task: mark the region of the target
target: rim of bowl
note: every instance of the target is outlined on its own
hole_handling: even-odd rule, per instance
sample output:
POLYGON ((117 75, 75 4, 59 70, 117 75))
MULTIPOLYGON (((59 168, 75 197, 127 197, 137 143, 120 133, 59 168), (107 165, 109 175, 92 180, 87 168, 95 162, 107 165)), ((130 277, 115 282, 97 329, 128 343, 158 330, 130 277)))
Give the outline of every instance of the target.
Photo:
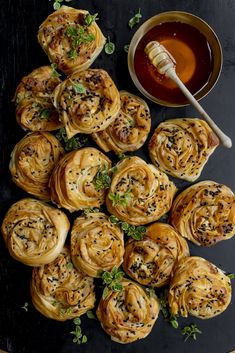
POLYGON ((180 11, 166 11, 153 16, 144 22, 138 29, 133 36, 131 40, 128 52, 128 69, 132 80, 138 90, 146 97, 155 103, 163 106, 172 107, 182 107, 190 105, 190 103, 178 104, 180 103, 172 103, 168 101, 164 101, 150 94, 140 83, 135 72, 134 65, 134 58, 136 49, 143 36, 152 28, 162 23, 169 22, 182 22, 190 25, 196 28, 205 36, 210 46, 213 56, 214 63, 212 72, 208 81, 195 96, 196 100, 200 100, 206 96, 215 86, 220 76, 223 64, 223 55, 221 43, 216 33, 208 23, 201 18, 188 12, 180 11), (199 29, 194 23, 201 24, 199 29), (184 20, 188 18, 188 22, 184 20), (203 27, 204 31, 201 30, 203 27))

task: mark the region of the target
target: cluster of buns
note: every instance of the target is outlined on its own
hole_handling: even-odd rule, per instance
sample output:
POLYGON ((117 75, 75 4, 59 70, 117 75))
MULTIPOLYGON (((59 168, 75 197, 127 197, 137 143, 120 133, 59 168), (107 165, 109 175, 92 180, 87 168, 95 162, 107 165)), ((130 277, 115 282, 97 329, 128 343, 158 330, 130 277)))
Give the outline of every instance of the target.
POLYGON ((63 6, 45 20, 39 28, 38 40, 49 58, 67 77, 62 81, 51 66, 40 67, 23 78, 16 91, 15 98, 17 122, 26 130, 31 130, 15 146, 11 156, 10 169, 13 181, 24 190, 39 199, 25 198, 12 205, 5 216, 2 226, 2 232, 7 248, 14 259, 33 267, 31 286, 32 303, 46 317, 62 321, 80 316, 95 306, 94 278, 101 277, 104 271, 109 271, 122 265, 126 275, 132 279, 122 278, 119 291, 112 291, 98 303, 97 316, 102 326, 115 342, 128 343, 147 337, 158 317, 160 306, 157 296, 142 286, 157 288, 169 285, 169 304, 172 314, 191 315, 206 319, 222 313, 231 302, 231 280, 217 267, 204 259, 190 256, 186 238, 198 245, 209 246, 232 237, 235 232, 235 196, 227 186, 211 181, 204 181, 193 185, 182 192, 174 199, 177 189, 167 174, 190 181, 197 179, 210 155, 218 145, 219 141, 206 122, 199 119, 177 119, 165 121, 158 126, 151 138, 148 147, 153 165, 136 156, 126 157, 113 168, 110 158, 94 147, 86 147, 66 153, 58 140, 50 131, 64 127, 68 138, 80 133, 90 134, 92 138, 104 152, 124 153, 137 150, 144 144, 150 131, 151 122, 149 106, 142 99, 125 91, 119 92, 108 73, 102 69, 93 69, 89 67, 104 47, 105 39, 99 27, 86 11, 63 6), (124 243, 124 227, 119 227, 121 223, 132 228, 147 225, 145 233, 141 241, 131 238, 124 243), (70 212, 84 211, 76 217, 70 230, 70 223, 65 213, 60 208, 70 212), (97 176, 105 172, 109 184, 104 187, 96 184, 97 176), (169 224, 156 221, 170 211, 169 224), (115 225, 110 221, 108 213, 118 218, 120 222, 115 225), (106 205, 107 213, 93 208, 106 205), (70 231, 70 245, 64 245, 70 231), (52 201, 54 206, 48 205, 46 201, 52 201))

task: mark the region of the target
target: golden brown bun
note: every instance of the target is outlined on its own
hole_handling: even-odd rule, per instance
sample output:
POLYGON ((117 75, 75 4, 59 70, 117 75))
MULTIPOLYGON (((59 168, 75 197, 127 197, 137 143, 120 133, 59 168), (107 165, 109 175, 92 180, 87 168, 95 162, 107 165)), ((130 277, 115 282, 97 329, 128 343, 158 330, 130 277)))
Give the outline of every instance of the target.
POLYGON ((152 162, 162 171, 175 177, 189 181, 195 181, 200 175, 202 170, 208 159, 215 149, 219 144, 219 140, 207 123, 200 119, 189 119, 174 119, 165 121, 160 124, 155 131, 149 143, 149 151, 152 162))
POLYGON ((60 321, 68 320, 80 316, 94 307, 95 297, 93 279, 85 275, 73 267, 71 260, 70 253, 67 247, 64 247, 61 252, 55 260, 49 264, 33 269, 31 284, 30 288, 32 301, 35 307, 40 313, 48 318, 60 321))
POLYGON ((227 186, 211 181, 206 180, 191 186, 178 195, 173 204, 171 211, 170 222, 181 235, 198 245, 207 246, 215 245, 217 242, 231 238, 235 233, 235 197, 232 191, 227 186))
POLYGON ((51 174, 55 166, 58 162, 60 158, 64 155, 64 151, 60 143, 55 136, 47 132, 36 132, 28 134, 19 141, 15 146, 12 152, 9 166, 12 178, 16 185, 20 187, 30 194, 34 195, 40 199, 47 201, 50 200, 50 191, 48 185, 51 174))
POLYGON ((93 139, 105 152, 112 151, 119 153, 130 151, 134 151, 140 148, 146 140, 151 126, 150 111, 148 106, 144 100, 126 91, 120 91, 121 107, 115 119, 105 130, 92 134, 93 139))
POLYGON ((189 256, 189 249, 186 240, 179 235, 170 225, 162 223, 155 223, 147 227, 146 236, 141 240, 137 240, 131 239, 126 243, 123 266, 124 271, 132 278, 140 284, 153 287, 160 287, 169 283, 170 277, 173 269, 175 265, 182 257, 189 256))
POLYGON ((60 128, 64 125, 59 121, 59 117, 58 113, 53 105, 51 97, 52 93, 56 87, 62 81, 57 77, 55 77, 53 69, 49 66, 43 66, 34 70, 28 75, 22 78, 21 82, 16 89, 14 100, 16 107, 16 118, 18 123, 23 129, 33 131, 52 131, 60 128))
POLYGON ((129 157, 118 163, 117 168, 113 175, 111 185, 106 200, 106 205, 109 212, 117 217, 121 220, 129 223, 133 225, 143 225, 157 220, 170 209, 174 195, 176 191, 175 185, 168 179, 167 175, 157 169, 152 165, 147 163, 139 157, 129 157), (121 200, 121 202, 117 203, 113 202, 110 198, 118 196, 121 200), (122 198, 126 196, 126 202, 122 202, 122 198))
POLYGON ((29 266, 38 266, 49 263, 55 259, 58 256, 64 245, 70 226, 67 216, 61 211, 40 201, 29 198, 25 198, 12 205, 6 214, 2 224, 2 233, 7 247, 12 257, 17 260, 29 266))
POLYGON ((71 255, 74 266, 81 270, 86 274, 92 277, 100 277, 103 271, 109 271, 116 266, 117 268, 123 263, 124 246, 123 233, 119 227, 111 223, 106 215, 98 212, 99 213, 90 213, 86 216, 79 217, 76 219, 72 228, 71 237, 71 255))
POLYGON ((222 313, 228 306, 231 300, 231 282, 228 276, 225 275, 224 272, 208 261, 200 257, 193 256, 182 258, 175 269, 170 285, 169 294, 169 306, 173 315, 180 315, 184 317, 188 317, 188 314, 202 319, 208 319, 222 313))
POLYGON ((38 40, 43 49, 48 56, 50 61, 56 64, 59 69, 63 72, 69 74, 75 71, 81 71, 90 67, 93 62, 101 52, 105 43, 105 38, 95 21, 89 26, 86 26, 85 21, 85 17, 90 13, 85 10, 76 9, 66 6, 61 6, 61 8, 49 15, 45 21, 40 25, 38 33, 38 40), (91 38, 89 40, 84 41, 80 44, 73 41, 79 41, 79 31, 84 31, 82 36, 85 38, 91 38), (71 36, 68 31, 72 31, 76 36, 71 36))
POLYGON ((108 335, 110 335, 112 340, 121 343, 130 343, 147 336, 151 331, 154 324, 157 319, 160 308, 156 295, 149 296, 141 286, 134 282, 124 279, 121 281, 123 288, 120 292, 111 292, 105 299, 101 299, 96 313, 101 325, 108 335))
POLYGON ((97 191, 93 182, 96 175, 99 170, 110 169, 111 165, 111 161, 103 153, 92 147, 88 147, 73 151, 67 154, 59 161, 52 174, 49 185, 51 190, 51 200, 60 207, 63 207, 72 212, 86 208, 98 207, 104 203, 105 195, 105 190, 97 191))
POLYGON ((59 85, 56 88, 53 94, 54 98, 54 104, 59 112, 61 120, 65 126, 66 131, 68 138, 72 138, 75 134, 80 133, 90 134, 94 132, 104 130, 114 119, 120 108, 120 95, 113 81, 106 71, 99 69, 90 69, 80 72, 75 72, 59 85), (82 94, 77 91, 77 84, 82 90, 82 94))

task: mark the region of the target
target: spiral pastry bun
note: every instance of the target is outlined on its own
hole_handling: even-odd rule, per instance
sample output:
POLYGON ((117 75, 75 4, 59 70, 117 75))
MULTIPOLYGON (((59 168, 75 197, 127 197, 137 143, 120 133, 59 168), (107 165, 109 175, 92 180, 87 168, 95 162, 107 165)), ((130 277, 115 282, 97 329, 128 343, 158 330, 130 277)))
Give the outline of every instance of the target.
POLYGON ((207 123, 203 120, 199 119, 188 119, 174 119, 165 121, 160 124, 155 131, 149 143, 149 149, 150 157, 154 165, 162 171, 175 177, 186 180, 191 182, 196 180, 200 175, 205 164, 212 153, 219 144, 219 140, 207 123))
POLYGON ((15 259, 29 266, 38 266, 50 263, 58 256, 64 245, 70 224, 66 215, 61 211, 40 201, 29 198, 25 198, 12 205, 6 214, 1 228, 4 239, 11 256, 15 259))
POLYGON ((191 315, 203 319, 209 319, 222 313, 228 306, 231 300, 231 282, 229 277, 225 275, 223 271, 208 261, 200 257, 193 256, 182 258, 175 269, 170 285, 169 292, 169 306, 173 315, 180 315, 184 317, 191 315))
POLYGON ((149 296, 141 286, 134 282, 124 279, 121 282, 123 289, 118 292, 110 292, 108 296, 100 301, 97 311, 97 316, 103 328, 113 341, 124 344, 133 342, 139 339, 145 338, 150 333, 155 322, 157 320, 160 308, 157 298, 154 294, 149 296))
POLYGON ((19 141, 14 148, 11 155, 10 165, 9 166, 12 178, 16 185, 20 187, 29 193, 41 199, 46 201, 50 200, 50 191, 48 185, 52 171, 59 160, 64 154, 64 151, 60 143, 55 136, 47 132, 34 132, 28 134, 19 141))
POLYGON ((54 105, 59 112, 61 120, 65 126, 66 132, 69 139, 78 133, 82 133, 89 134, 106 129, 109 124, 114 120, 120 108, 120 95, 113 81, 107 72, 101 69, 88 69, 81 72, 75 72, 59 85, 56 88, 53 94, 54 98, 54 105))
POLYGON ((162 223, 155 223, 147 227, 146 236, 141 240, 130 239, 125 246, 125 252, 123 266, 124 271, 134 280, 143 285, 154 287, 159 287, 169 284, 171 274, 175 265, 182 257, 189 256, 189 249, 186 240, 179 235, 170 225, 162 223))
POLYGON ((173 204, 170 217, 170 222, 181 235, 198 245, 206 246, 210 246, 214 245, 218 242, 231 238, 235 233, 235 197, 231 189, 224 185, 215 182, 206 180, 195 184, 191 186, 178 195, 173 204))
POLYGON ((61 6, 61 8, 48 16, 46 20, 40 25, 38 33, 38 40, 42 48, 48 56, 50 61, 56 64, 59 69, 66 74, 69 74, 75 71, 81 71, 89 68, 102 50, 105 43, 105 38, 94 20, 90 25, 87 21, 89 14, 89 12, 85 10, 76 9, 66 6, 61 6))
POLYGON ((65 246, 55 260, 49 264, 42 266, 33 269, 31 284, 30 288, 31 292, 32 301, 35 307, 40 313, 48 318, 60 321, 68 320, 80 316, 94 307, 95 297, 93 279, 85 275, 80 271, 74 268, 71 259, 69 249, 65 246))
POLYGON ((58 113, 53 105, 51 97, 52 93, 56 87, 61 81, 57 75, 56 77, 54 70, 49 66, 43 66, 34 70, 28 75, 22 78, 21 82, 17 87, 13 101, 15 102, 16 108, 16 118, 17 122, 24 130, 37 131, 52 131, 60 128, 64 125, 59 121, 59 117, 58 113))
POLYGON ((138 149, 143 145, 147 138, 151 125, 150 111, 148 106, 144 100, 126 91, 120 91, 121 107, 115 119, 105 130, 92 134, 92 138, 98 145, 101 148, 106 152, 113 151, 116 153, 120 153, 130 151, 134 151, 138 149))
POLYGON ((140 158, 135 156, 127 158, 117 164, 117 170, 114 172, 108 195, 106 199, 106 205, 109 212, 117 217, 121 220, 129 223, 133 225, 143 225, 157 220, 170 209, 174 195, 176 191, 175 185, 168 179, 167 175, 159 171, 155 166, 148 164, 140 158))
POLYGON ((63 207, 72 212, 86 208, 98 207, 105 202, 105 190, 103 189, 97 191, 94 184, 95 177, 98 171, 111 168, 111 161, 103 153, 92 147, 82 148, 82 149, 73 151, 65 155, 59 162, 54 169, 49 184, 51 192, 51 200, 60 207, 63 207))
POLYGON ((123 233, 119 227, 109 222, 108 217, 103 213, 98 212, 96 213, 90 213, 86 216, 78 217, 74 223, 71 234, 71 255, 74 266, 81 270, 86 274, 92 277, 100 277, 103 271, 111 271, 113 267, 119 267, 123 261, 124 249, 123 233))

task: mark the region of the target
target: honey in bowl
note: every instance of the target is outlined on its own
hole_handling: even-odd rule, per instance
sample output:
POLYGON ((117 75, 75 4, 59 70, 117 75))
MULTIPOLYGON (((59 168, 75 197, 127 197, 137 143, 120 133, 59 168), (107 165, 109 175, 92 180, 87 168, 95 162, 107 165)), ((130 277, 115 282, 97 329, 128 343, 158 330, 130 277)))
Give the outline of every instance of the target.
POLYGON ((152 28, 142 37, 137 46, 134 57, 134 67, 137 78, 144 89, 153 96, 163 101, 181 105, 188 103, 184 95, 171 79, 159 74, 156 69, 147 56, 144 50, 147 44, 152 41, 157 41, 165 47, 174 58, 176 62, 176 72, 179 77, 193 95, 198 94, 209 81, 213 68, 213 57, 211 48, 206 38, 197 28, 185 23, 176 21, 178 22, 164 22, 152 28))

